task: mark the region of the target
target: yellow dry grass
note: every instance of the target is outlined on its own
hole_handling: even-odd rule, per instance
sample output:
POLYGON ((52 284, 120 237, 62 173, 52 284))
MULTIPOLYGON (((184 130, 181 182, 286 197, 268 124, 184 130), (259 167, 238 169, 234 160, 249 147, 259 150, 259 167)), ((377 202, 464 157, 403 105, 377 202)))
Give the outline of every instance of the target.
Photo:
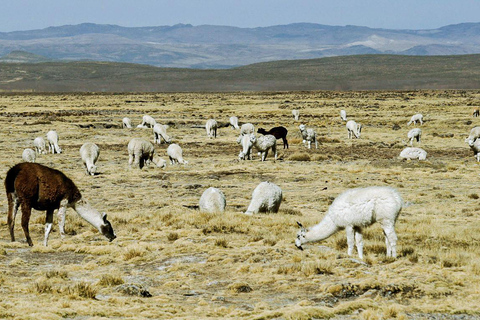
MULTIPOLYGON (((0 174, 2 182, 8 169, 20 161, 23 148, 32 147, 33 139, 52 129, 57 129, 64 154, 38 155, 37 162, 62 170, 74 181, 88 200, 101 211, 106 212, 119 238, 110 243, 70 208, 67 212, 67 237, 61 241, 56 224, 47 248, 43 247, 44 213, 34 211, 30 225, 34 248, 28 248, 17 216, 16 230, 17 242, 10 242, 6 224, 7 197, 0 197, 4 214, 0 222, 0 318, 31 319, 111 319, 195 319, 218 318, 269 319, 354 318, 359 319, 406 319, 414 314, 431 313, 480 315, 480 241, 479 167, 464 140, 471 128, 480 122, 470 114, 472 107, 480 105, 480 91, 417 91, 413 92, 324 92, 201 94, 13 94, 0 96, 0 133, 3 141, 0 174), (332 200, 347 188, 386 184, 399 189, 406 203, 397 223, 399 257, 395 260, 386 257, 384 238, 380 227, 375 225, 365 230, 365 261, 346 256, 345 232, 341 232, 322 242, 305 246, 305 251, 298 251, 293 244, 297 229, 296 220, 308 226, 320 221, 332 200), (168 132, 183 149, 188 165, 167 166, 164 170, 152 167, 136 170, 128 167, 127 143, 133 136, 153 140, 151 129, 120 129, 121 119, 127 115, 138 125, 143 114, 152 115, 158 122, 170 125, 168 132), (220 127, 217 139, 207 139, 205 129, 197 128, 210 118, 225 122, 233 115, 264 129, 280 125, 287 126, 290 149, 284 149, 279 142, 279 161, 273 162, 271 154, 263 164, 256 154, 253 161, 238 162, 237 130, 220 127), (284 197, 279 214, 243 215, 255 186, 266 179, 277 184, 283 189, 284 197), (425 115, 421 147, 428 152, 427 162, 403 161, 395 159, 405 145, 408 118, 419 111, 425 115), (227 211, 222 214, 200 213, 195 208, 203 191, 210 186, 219 187, 227 197, 227 211), (79 157, 79 146, 88 141, 96 143, 101 149, 97 176, 86 176, 79 157), (346 109, 348 117, 364 124, 361 139, 348 141, 344 122, 340 122, 339 109, 346 109), (301 122, 316 129, 320 142, 319 149, 305 150, 297 127, 301 122), (300 109, 300 122, 293 121, 291 109, 300 109), (152 297, 135 294, 137 287, 148 291, 152 297)), ((166 144, 156 146, 157 153, 166 159, 166 144)))

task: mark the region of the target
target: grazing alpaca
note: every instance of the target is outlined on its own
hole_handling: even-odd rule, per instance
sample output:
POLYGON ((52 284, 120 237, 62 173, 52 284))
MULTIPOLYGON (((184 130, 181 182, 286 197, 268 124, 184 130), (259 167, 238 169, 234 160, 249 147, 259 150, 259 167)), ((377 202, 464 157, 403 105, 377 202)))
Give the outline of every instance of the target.
POLYGON ((302 245, 305 243, 323 240, 329 237, 341 229, 346 229, 348 249, 348 255, 352 255, 355 242, 356 244, 359 258, 363 260, 363 243, 362 228, 372 225, 374 222, 378 222, 384 231, 387 250, 387 256, 396 258, 396 247, 397 237, 394 228, 395 223, 403 205, 403 201, 399 193, 394 188, 379 186, 374 187, 360 188, 351 189, 344 192, 336 198, 329 208, 327 213, 323 220, 318 224, 307 230, 298 222, 297 222, 301 229, 298 233, 295 242, 296 247, 303 250, 302 245))
POLYGON ((58 209, 60 236, 64 238, 65 213, 68 207, 72 208, 84 219, 95 227, 106 237, 111 241, 116 238, 114 231, 105 213, 100 213, 86 202, 82 197, 81 193, 73 182, 60 171, 35 163, 20 163, 11 168, 7 173, 5 181, 5 185, 8 202, 8 213, 7 220, 12 242, 15 241, 14 232, 14 225, 15 217, 20 206, 22 211, 22 226, 29 246, 33 246, 29 231, 29 222, 32 208, 36 210, 46 210, 46 217, 44 245, 47 246, 48 237, 52 227, 53 217, 54 210, 58 209))
POLYGON ((277 127, 275 127, 267 131, 265 129, 261 128, 258 129, 257 132, 263 135, 269 135, 267 134, 273 135, 276 139, 280 139, 280 137, 283 141, 283 147, 288 149, 288 142, 286 138, 288 131, 285 127, 281 126, 277 127))

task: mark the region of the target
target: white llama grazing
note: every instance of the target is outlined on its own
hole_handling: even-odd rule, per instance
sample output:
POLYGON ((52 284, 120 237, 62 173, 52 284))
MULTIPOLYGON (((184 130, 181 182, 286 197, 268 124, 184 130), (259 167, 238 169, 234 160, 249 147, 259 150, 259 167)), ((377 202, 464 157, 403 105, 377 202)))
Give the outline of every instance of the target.
POLYGON ((36 137, 33 143, 36 153, 41 154, 45 154, 47 153, 46 148, 46 143, 43 137, 36 137))
POLYGON ((81 147, 79 152, 87 174, 94 176, 96 172, 97 168, 95 164, 98 159, 100 152, 100 151, 99 147, 95 144, 90 142, 86 142, 81 147))
POLYGON ((35 162, 36 160, 36 153, 33 149, 29 148, 26 148, 22 153, 22 158, 24 162, 35 162))
POLYGON ((199 201, 199 208, 200 212, 207 212, 211 213, 218 212, 224 212, 226 205, 226 200, 225 196, 222 191, 213 187, 211 187, 204 191, 199 201))
POLYGON ((164 168, 166 165, 166 161, 156 156, 154 146, 151 142, 141 138, 134 138, 129 141, 128 145, 129 161, 129 166, 132 166, 134 163, 136 168, 142 169, 144 165, 149 165, 151 161, 158 167, 164 168))
POLYGON ((415 147, 408 147, 404 149, 400 152, 399 158, 402 159, 410 160, 415 159, 422 160, 426 160, 427 154, 427 152, 421 148, 415 147))
POLYGON ((387 251, 387 257, 397 257, 396 248, 397 238, 394 227, 395 223, 403 205, 403 201, 399 193, 393 188, 381 186, 376 186, 372 187, 351 189, 344 192, 337 197, 330 206, 326 215, 320 223, 306 230, 299 222, 297 222, 301 229, 298 233, 295 242, 296 247, 303 250, 302 244, 318 241, 325 239, 342 229, 346 229, 348 249, 348 255, 352 255, 355 243, 357 248, 359 258, 363 260, 363 243, 362 228, 369 226, 378 221, 384 232, 387 251))
POLYGON ((205 126, 206 129, 207 135, 209 138, 216 138, 218 125, 217 121, 213 119, 208 119, 205 126))
POLYGON ((303 124, 302 123, 299 127, 303 139, 303 143, 304 145, 307 144, 308 149, 311 149, 311 143, 314 142, 315 144, 315 148, 318 149, 318 143, 316 137, 316 131, 315 133, 314 129, 308 128, 303 124))
POLYGON ((282 191, 280 187, 273 183, 266 181, 260 183, 254 190, 252 194, 252 199, 248 208, 245 214, 250 215, 263 212, 270 213, 277 213, 279 209, 282 199, 282 191))
POLYGON ((299 120, 299 110, 295 109, 293 111, 292 109, 292 114, 296 122, 297 121, 299 120))
POLYGON ((348 139, 353 139, 353 137, 358 138, 356 139, 360 138, 362 127, 363 126, 359 123, 357 123, 353 120, 349 120, 346 124, 346 126, 348 134, 348 139))
POLYGON ((347 116, 346 111, 342 109, 340 112, 340 114, 341 120, 346 121, 347 121, 347 116))
POLYGON ((131 119, 127 117, 124 117, 122 120, 122 128, 132 128, 131 119))
POLYGON ((174 144, 169 145, 169 147, 167 149, 167 154, 169 157, 171 164, 173 165, 176 163, 184 164, 184 165, 188 164, 188 161, 184 160, 183 157, 183 153, 182 149, 179 145, 174 143, 174 144))
POLYGON ((480 162, 480 139, 475 140, 471 145, 469 145, 470 147, 474 153, 474 157, 476 158, 477 162, 480 162))
POLYGON ((166 132, 166 130, 168 127, 168 125, 164 125, 157 123, 156 123, 153 128, 154 138, 154 143, 161 144, 161 142, 162 138, 166 143, 171 143, 171 139, 166 132))
POLYGON ((415 129, 411 129, 408 133, 407 136, 409 140, 411 146, 413 146, 413 141, 415 140, 419 143, 420 143, 422 132, 423 131, 419 128, 413 128, 415 129))
POLYGON ((49 152, 50 152, 53 154, 58 153, 62 153, 62 149, 60 148, 58 144, 59 138, 57 132, 54 130, 52 130, 48 132, 46 136, 47 138, 49 148, 49 152))
POLYGON ((413 123, 414 125, 418 122, 416 121, 420 122, 421 125, 423 125, 423 115, 419 113, 414 115, 413 115, 407 125, 409 125, 413 123))
POLYGON ((271 149, 274 153, 274 159, 276 162, 277 158, 276 140, 275 136, 271 135, 266 135, 257 137, 251 133, 250 137, 250 141, 253 147, 254 146, 259 152, 261 157, 261 161, 265 161, 266 158, 269 150, 271 149))
POLYGON ((253 146, 253 144, 250 140, 250 136, 252 135, 244 135, 239 137, 241 138, 240 143, 242 147, 242 151, 240 151, 239 156, 239 160, 250 160, 252 159, 251 154, 251 150, 253 146))
POLYGON ((239 129, 238 121, 238 117, 234 116, 233 116, 229 118, 229 124, 235 129, 239 129))
POLYGON ((465 140, 469 145, 472 145, 480 136, 480 126, 475 126, 477 127, 472 128, 469 135, 465 140))
POLYGON ((148 115, 144 115, 142 119, 142 123, 137 126, 139 128, 143 128, 148 127, 153 128, 156 123, 155 119, 152 117, 148 115))

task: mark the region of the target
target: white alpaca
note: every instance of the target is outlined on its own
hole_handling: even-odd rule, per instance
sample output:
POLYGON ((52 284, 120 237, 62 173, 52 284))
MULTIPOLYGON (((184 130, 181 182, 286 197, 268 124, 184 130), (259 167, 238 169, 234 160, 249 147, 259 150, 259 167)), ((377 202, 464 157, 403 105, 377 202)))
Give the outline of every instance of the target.
POLYGON ((421 125, 423 125, 423 115, 419 113, 414 115, 413 115, 407 125, 409 125, 413 123, 414 124, 416 124, 418 120, 419 123, 420 122, 421 125))
POLYGON ((409 140, 411 146, 413 146, 413 141, 415 140, 419 143, 420 143, 422 132, 423 131, 419 128, 413 128, 415 129, 411 129, 408 133, 407 136, 409 140))
POLYGON ((299 120, 299 110, 295 109, 293 111, 292 109, 292 114, 296 122, 297 121, 299 120))
POLYGON ((169 157, 171 164, 173 165, 176 163, 184 164, 184 165, 188 164, 188 161, 184 160, 183 157, 183 153, 182 149, 179 145, 174 143, 174 144, 169 145, 169 147, 167 149, 167 154, 169 157))
POLYGON ((26 148, 22 153, 22 158, 24 162, 35 162, 36 160, 36 153, 33 149, 29 148, 26 148))
POLYGON ((238 117, 234 116, 233 116, 229 118, 229 124, 235 129, 239 129, 238 121, 238 117))
POLYGON ((95 164, 98 159, 100 153, 100 149, 99 148, 96 144, 89 142, 82 144, 82 146, 79 152, 87 174, 94 176, 96 172, 97 168, 95 164))
POLYGON ((33 142, 34 148, 36 152, 36 153, 41 154, 45 154, 47 153, 46 148, 46 144, 45 140, 41 137, 36 137, 33 142))
POLYGON ((282 191, 280 187, 273 183, 266 181, 260 183, 254 190, 252 194, 252 199, 248 208, 245 214, 250 215, 262 212, 271 213, 277 213, 279 209, 282 199, 282 191))
POLYGON ((58 153, 62 153, 62 149, 60 148, 58 144, 59 138, 57 132, 54 130, 52 130, 48 132, 46 136, 47 138, 49 150, 49 152, 53 154, 58 153))
POLYGON ((141 138, 134 138, 129 141, 128 145, 129 161, 129 165, 135 164, 135 167, 142 169, 144 165, 149 165, 151 161, 158 167, 164 168, 166 165, 166 161, 156 156, 154 146, 151 142, 141 138))
POLYGON ((217 121, 213 119, 208 119, 205 126, 206 129, 207 135, 209 138, 216 138, 218 125, 217 121))
POLYGON ((315 148, 318 149, 318 143, 316 137, 316 131, 315 133, 314 129, 308 128, 303 124, 302 123, 299 127, 303 140, 303 145, 307 144, 308 149, 311 149, 311 143, 314 142, 315 144, 315 148))
POLYGON ((478 163, 479 161, 480 163, 480 139, 477 139, 476 141, 471 144, 469 144, 469 145, 471 149, 474 153, 474 156, 478 163))
POLYGON ((399 158, 402 159, 410 160, 415 159, 422 160, 426 160, 427 154, 427 152, 421 148, 415 147, 408 147, 404 149, 400 152, 399 158))
POLYGON ((211 187, 204 191, 199 201, 199 208, 200 212, 207 212, 211 213, 218 212, 224 212, 226 205, 226 200, 225 196, 222 191, 213 187, 211 187))
POLYGON ((255 135, 251 134, 250 137, 250 141, 253 147, 254 146, 259 152, 261 157, 261 161, 265 161, 266 158, 269 150, 271 149, 274 153, 274 158, 275 162, 277 159, 276 138, 272 135, 268 135, 256 137, 255 135))
POLYGON ((346 111, 342 109, 340 112, 340 114, 341 120, 346 121, 347 121, 347 116, 346 111))
POLYGON ((472 128, 469 135, 465 140, 469 145, 472 145, 480 136, 480 126, 475 126, 477 127, 472 128))
POLYGON ((240 129, 240 135, 251 134, 253 134, 255 132, 254 127, 254 125, 250 123, 245 123, 244 125, 243 123, 240 129))
POLYGON ((161 140, 163 139, 166 143, 171 143, 171 139, 166 132, 166 130, 168 127, 168 125, 164 125, 157 123, 156 123, 153 128, 154 138, 154 143, 161 144, 161 140))
POLYGON ((349 120, 346 124, 346 126, 348 134, 348 139, 353 139, 353 137, 358 138, 356 139, 360 138, 362 127, 363 126, 359 123, 357 123, 353 120, 349 120))
POLYGON ((148 115, 144 115, 142 119, 142 123, 137 126, 139 128, 143 128, 148 127, 153 128, 156 123, 155 119, 152 117, 148 115))
POLYGON ((122 120, 122 128, 132 128, 132 126, 131 119, 127 117, 124 117, 122 120))
POLYGON ((344 192, 337 197, 330 206, 326 215, 320 223, 306 230, 299 222, 297 222, 301 229, 298 233, 295 242, 296 247, 303 250, 302 244, 318 241, 325 239, 342 229, 346 229, 348 249, 348 255, 352 255, 355 243, 356 245, 359 258, 363 260, 363 241, 362 228, 369 226, 378 221, 384 232, 387 251, 386 256, 397 258, 396 248, 397 238, 394 227, 395 223, 403 205, 403 201, 399 193, 393 188, 381 186, 361 188, 350 189, 344 192))
POLYGON ((240 151, 239 156, 239 160, 250 160, 252 159, 251 154, 251 150, 253 146, 253 144, 250 140, 250 136, 252 135, 242 135, 244 136, 240 136, 240 143, 242 147, 242 151, 240 151))

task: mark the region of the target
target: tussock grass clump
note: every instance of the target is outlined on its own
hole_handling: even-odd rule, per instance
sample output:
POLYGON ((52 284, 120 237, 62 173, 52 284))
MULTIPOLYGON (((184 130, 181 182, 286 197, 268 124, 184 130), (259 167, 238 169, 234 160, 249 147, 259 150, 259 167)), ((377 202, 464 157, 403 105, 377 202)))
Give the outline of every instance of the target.
POLYGON ((171 232, 167 234, 167 238, 168 240, 173 242, 174 241, 178 240, 179 236, 178 233, 174 232, 171 232))
POLYGON ((288 160, 295 161, 311 161, 311 158, 309 154, 304 152, 298 153, 300 152, 296 152, 294 153, 288 157, 288 160))
POLYGON ((234 283, 229 286, 229 290, 234 293, 248 293, 254 290, 246 283, 238 282, 239 283, 234 283))
POLYGON ((40 294, 49 293, 53 293, 58 291, 54 286, 51 281, 45 278, 41 278, 34 282, 34 291, 35 291, 40 294))
POLYGON ((220 247, 227 248, 228 246, 228 242, 226 238, 219 238, 221 239, 216 239, 215 241, 215 245, 220 247))
POLYGON ((103 275, 102 275, 98 283, 99 285, 104 286, 111 286, 123 284, 124 282, 123 278, 119 275, 115 274, 105 274, 103 275))
POLYGON ((473 199, 479 199, 479 195, 475 193, 471 193, 473 194, 469 194, 468 197, 468 198, 473 199))
POLYGON ((54 278, 68 279, 68 274, 66 271, 62 270, 49 270, 51 271, 47 271, 45 275, 47 279, 54 278))
POLYGON ((144 256, 146 252, 143 248, 137 247, 128 247, 126 251, 123 256, 125 261, 131 260, 131 259, 144 256))
POLYGON ((85 298, 90 299, 94 299, 97 293, 97 289, 95 287, 88 283, 84 282, 81 282, 77 283, 72 286, 66 288, 66 292, 71 296, 85 298))

